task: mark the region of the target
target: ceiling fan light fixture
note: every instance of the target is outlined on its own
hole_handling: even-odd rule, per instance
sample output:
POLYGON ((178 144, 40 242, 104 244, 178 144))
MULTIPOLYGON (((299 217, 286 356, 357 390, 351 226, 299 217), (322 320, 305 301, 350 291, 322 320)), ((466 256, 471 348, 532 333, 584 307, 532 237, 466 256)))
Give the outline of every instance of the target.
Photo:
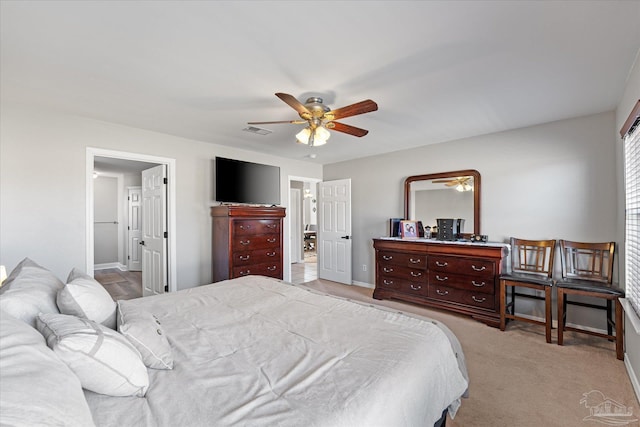
POLYGON ((296 136, 298 143, 313 146, 320 146, 325 144, 330 137, 330 131, 321 126, 315 128, 313 139, 311 137, 311 128, 307 127, 300 131, 296 136))
POLYGON ((473 189, 473 188, 469 183, 465 182, 463 183, 461 183, 456 186, 455 189, 460 192, 472 191, 473 189))

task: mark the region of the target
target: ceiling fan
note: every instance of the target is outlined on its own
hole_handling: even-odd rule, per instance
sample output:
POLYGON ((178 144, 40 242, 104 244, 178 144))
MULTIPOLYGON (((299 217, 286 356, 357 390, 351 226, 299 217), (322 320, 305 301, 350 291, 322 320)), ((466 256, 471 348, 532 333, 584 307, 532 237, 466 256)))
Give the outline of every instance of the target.
POLYGON ((329 129, 359 137, 365 136, 368 132, 368 130, 337 122, 335 120, 375 111, 379 108, 373 100, 366 100, 340 108, 332 110, 324 104, 322 98, 316 97, 309 97, 304 105, 291 95, 284 93, 276 93, 275 95, 290 106, 297 111, 302 120, 255 122, 248 122, 249 125, 286 123, 293 124, 305 124, 309 125, 296 135, 298 142, 312 146, 319 146, 325 144, 330 135, 327 129, 329 129))
POLYGON ((436 180, 431 181, 434 183, 444 183, 448 187, 455 187, 456 190, 461 191, 469 191, 473 190, 473 178, 470 176, 461 176, 463 177, 458 177, 450 179, 436 180))

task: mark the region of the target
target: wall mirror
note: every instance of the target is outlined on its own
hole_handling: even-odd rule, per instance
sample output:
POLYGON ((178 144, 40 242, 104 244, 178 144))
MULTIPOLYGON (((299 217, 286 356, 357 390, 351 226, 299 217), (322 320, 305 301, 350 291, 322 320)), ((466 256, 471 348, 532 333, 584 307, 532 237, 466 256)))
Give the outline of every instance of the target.
POLYGON ((464 234, 480 234, 480 173, 474 169, 412 176, 405 180, 404 188, 405 218, 422 222, 424 226, 435 227, 437 218, 465 219, 463 230, 464 234))

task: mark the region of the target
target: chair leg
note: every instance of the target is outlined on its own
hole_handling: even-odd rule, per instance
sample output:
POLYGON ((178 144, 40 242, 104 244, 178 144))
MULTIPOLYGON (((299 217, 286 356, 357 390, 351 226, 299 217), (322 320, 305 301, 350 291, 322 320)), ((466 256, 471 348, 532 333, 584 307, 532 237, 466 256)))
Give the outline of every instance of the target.
POLYGON ((616 333, 616 355, 618 360, 624 360, 623 335, 623 325, 622 306, 618 298, 616 298, 615 303, 615 315, 616 319, 615 323, 616 333))
POLYGON ((551 344, 552 340, 551 338, 552 324, 552 286, 545 286, 545 324, 546 342, 551 344))
POLYGON ((608 335, 612 335, 612 323, 613 319, 612 314, 612 300, 607 300, 606 303, 607 323, 607 331, 608 335))
POLYGON ((500 330, 504 332, 506 325, 506 282, 503 280, 499 280, 499 298, 500 320, 500 330))
POLYGON ((561 346, 563 345, 564 318, 565 314, 565 296, 562 288, 557 288, 557 302, 558 318, 557 323, 558 321, 557 334, 557 344, 561 346))

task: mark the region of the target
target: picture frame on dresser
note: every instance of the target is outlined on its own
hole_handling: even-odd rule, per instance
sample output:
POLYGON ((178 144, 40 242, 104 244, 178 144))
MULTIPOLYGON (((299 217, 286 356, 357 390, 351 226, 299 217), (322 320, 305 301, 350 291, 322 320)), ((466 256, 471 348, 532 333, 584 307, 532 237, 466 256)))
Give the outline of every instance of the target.
POLYGON ((405 239, 410 238, 414 238, 412 239, 418 238, 418 230, 417 226, 418 226, 416 221, 408 220, 402 220, 400 223, 400 233, 401 237, 405 239))

